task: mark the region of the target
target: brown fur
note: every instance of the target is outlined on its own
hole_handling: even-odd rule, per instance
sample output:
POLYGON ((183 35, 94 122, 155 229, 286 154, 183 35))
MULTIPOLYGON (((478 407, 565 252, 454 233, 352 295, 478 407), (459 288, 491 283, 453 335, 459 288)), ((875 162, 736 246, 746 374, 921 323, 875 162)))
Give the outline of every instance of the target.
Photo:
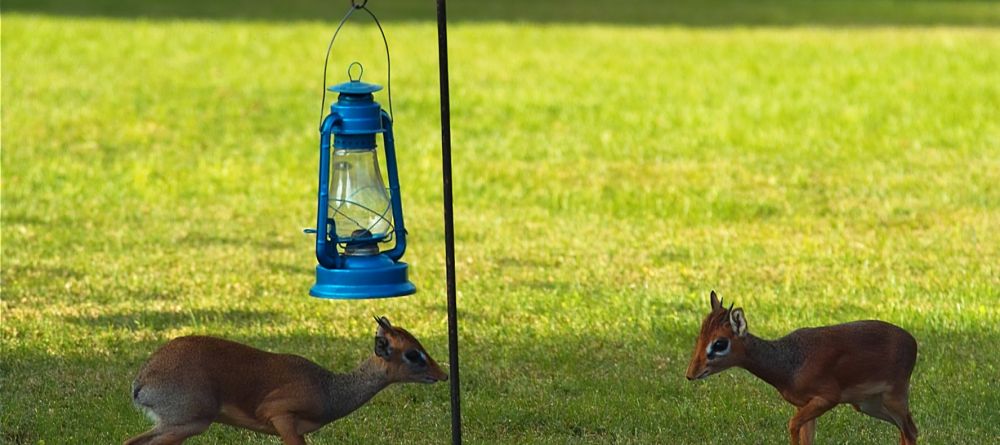
POLYGON ((779 339, 771 341, 758 338, 748 332, 738 333, 737 325, 746 325, 741 308, 725 309, 713 290, 711 297, 711 311, 704 319, 687 372, 688 380, 700 379, 733 367, 742 367, 776 388, 784 399, 798 408, 788 425, 792 445, 812 445, 816 418, 838 404, 849 403, 861 412, 896 425, 900 432, 900 445, 916 445, 917 431, 908 407, 909 380, 916 361, 917 344, 912 335, 897 326, 877 320, 858 321, 832 326, 799 329, 779 339), (730 341, 729 353, 712 359, 708 357, 709 346, 721 338, 730 341))
POLYGON ((187 438, 201 433, 215 421, 282 437, 284 444, 305 445, 304 435, 352 412, 389 384, 400 382, 431 383, 448 379, 446 375, 409 332, 393 326, 382 316, 376 336, 376 351, 351 373, 336 374, 298 355, 271 353, 238 343, 218 338, 199 336, 180 337, 169 342, 155 352, 140 370, 133 384, 133 402, 157 422, 154 428, 127 441, 126 445, 180 444, 187 438), (425 365, 409 361, 403 355, 416 350, 425 358, 425 365))

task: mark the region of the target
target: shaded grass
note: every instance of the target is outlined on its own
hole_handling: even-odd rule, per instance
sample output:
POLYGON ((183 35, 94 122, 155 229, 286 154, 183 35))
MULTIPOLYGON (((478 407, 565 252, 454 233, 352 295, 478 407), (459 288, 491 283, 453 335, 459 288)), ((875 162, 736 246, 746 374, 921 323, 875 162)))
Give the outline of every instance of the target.
MULTIPOLYGON (((997 26, 1000 22, 1000 4, 986 0, 758 0, 751 2, 731 0, 629 0, 614 2, 595 0, 554 1, 512 0, 495 1, 451 0, 447 4, 449 18, 454 21, 510 21, 544 23, 573 23, 662 24, 715 27, 734 26, 791 26, 806 25, 854 26, 903 25, 913 26, 944 25, 971 26, 997 26)), ((209 2, 178 0, 167 2, 122 2, 118 0, 94 0, 83 2, 68 0, 9 0, 3 3, 6 11, 62 15, 165 19, 182 18, 241 20, 331 20, 344 13, 349 1, 290 0, 279 2, 224 0, 209 2)), ((434 19, 435 1, 377 0, 368 5, 386 21, 425 21, 434 19)))
MULTIPOLYGON (((693 385, 682 378, 691 345, 711 287, 745 307, 754 333, 773 338, 797 327, 864 318, 882 318, 910 329, 922 345, 911 402, 925 443, 990 443, 995 434, 1000 359, 988 353, 999 340, 1000 187, 1000 35, 991 29, 709 29, 483 23, 454 25, 451 37, 465 432, 469 443, 677 443, 782 442, 790 409, 769 387, 738 370, 693 385)), ((299 231, 313 219, 318 76, 329 24, 66 19, 5 13, 3 18, 2 151, 2 440, 6 443, 114 443, 149 426, 128 401, 128 386, 136 368, 157 345, 178 334, 210 333, 306 356, 338 369, 350 368, 370 347, 373 312, 413 331, 438 359, 446 356, 434 25, 424 23, 395 24, 388 30, 395 57, 393 84, 412 277, 421 292, 403 300, 346 303, 310 300, 312 242, 299 231)), ((362 410, 314 435, 312 443, 444 443, 448 437, 447 389, 441 385, 391 387, 362 410)), ((889 443, 894 434, 888 426, 841 408, 820 420, 819 437, 829 443, 889 443)), ((345 35, 330 72, 358 57, 379 82, 379 40, 366 28, 345 35)), ((275 443, 275 439, 215 426, 196 443, 275 443)))

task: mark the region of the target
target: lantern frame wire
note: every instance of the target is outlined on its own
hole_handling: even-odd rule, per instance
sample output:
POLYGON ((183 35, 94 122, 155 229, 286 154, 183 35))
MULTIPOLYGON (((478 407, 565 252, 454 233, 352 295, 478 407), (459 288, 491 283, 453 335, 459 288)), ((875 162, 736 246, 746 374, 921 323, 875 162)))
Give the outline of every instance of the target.
MULTIPOLYGON (((380 212, 352 200, 332 200, 341 205, 350 204, 361 208, 378 217, 376 221, 371 223, 365 230, 370 231, 378 224, 383 221, 389 226, 389 230, 382 235, 373 235, 364 240, 367 242, 374 240, 381 242, 388 242, 392 241, 395 230, 395 223, 386 216, 391 210, 388 206, 384 211, 380 212)), ((346 240, 335 233, 332 233, 334 240, 339 246, 343 247, 351 243, 355 237, 350 237, 346 240)), ((335 214, 340 215, 354 223, 361 228, 362 224, 341 211, 339 206, 337 207, 331 207, 335 214)), ((386 188, 386 192, 391 194, 391 188, 386 188)), ((328 217, 329 220, 334 218, 328 217)))

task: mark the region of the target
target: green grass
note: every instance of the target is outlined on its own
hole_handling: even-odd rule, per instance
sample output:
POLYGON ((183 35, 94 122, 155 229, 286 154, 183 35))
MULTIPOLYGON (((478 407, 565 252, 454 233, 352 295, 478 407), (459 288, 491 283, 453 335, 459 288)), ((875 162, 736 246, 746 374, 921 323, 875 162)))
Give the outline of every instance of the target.
MULTIPOLYGON (((881 318, 911 330, 922 348, 913 381, 912 407, 925 444, 992 443, 1000 416, 1000 309, 1000 30, 959 20, 947 27, 704 27, 583 23, 518 24, 487 20, 460 21, 450 28, 464 428, 468 443, 782 443, 791 408, 769 387, 740 369, 690 384, 683 373, 711 288, 746 309, 751 332, 773 338, 795 328, 866 318, 881 318)), ((174 336, 195 333, 221 335, 272 350, 298 353, 336 369, 349 369, 371 349, 372 314, 384 314, 416 334, 439 361, 447 360, 435 32, 433 23, 416 19, 385 23, 393 54, 393 90, 412 272, 419 294, 389 301, 335 302, 307 298, 314 262, 311 239, 300 231, 313 223, 320 65, 331 22, 90 18, 38 14, 5 4, 2 33, 2 283, 0 444, 117 443, 149 426, 129 402, 128 387, 136 369, 155 347, 174 336)), ((447 386, 390 387, 358 412, 312 435, 311 443, 447 443, 449 433, 447 386)), ((895 444, 895 429, 841 407, 819 420, 819 443, 895 444)), ((370 81, 383 81, 380 43, 370 27, 353 27, 336 48, 329 82, 339 81, 348 61, 360 59, 370 81)), ((216 425, 192 444, 275 444, 274 438, 216 425)), ((956 12, 981 7, 994 21, 1000 7, 976 2, 929 2, 956 12)), ((892 10, 906 24, 924 2, 892 10)))

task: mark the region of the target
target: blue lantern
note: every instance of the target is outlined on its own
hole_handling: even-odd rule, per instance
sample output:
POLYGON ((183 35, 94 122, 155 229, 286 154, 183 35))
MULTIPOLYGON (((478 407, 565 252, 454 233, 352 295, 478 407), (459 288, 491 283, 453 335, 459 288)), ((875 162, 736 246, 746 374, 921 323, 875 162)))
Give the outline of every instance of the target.
POLYGON ((374 93, 382 89, 380 85, 360 81, 363 68, 355 80, 349 71, 358 63, 354 61, 348 69, 349 81, 332 86, 327 89, 340 94, 321 124, 317 223, 316 230, 316 281, 309 293, 315 297, 337 299, 385 298, 413 294, 417 288, 408 280, 406 263, 400 261, 406 247, 406 232, 403 218, 391 116, 374 100, 374 93), (379 168, 375 136, 380 133, 384 142, 385 162, 389 188, 384 186, 379 168), (381 248, 394 239, 395 244, 390 250, 381 248))

